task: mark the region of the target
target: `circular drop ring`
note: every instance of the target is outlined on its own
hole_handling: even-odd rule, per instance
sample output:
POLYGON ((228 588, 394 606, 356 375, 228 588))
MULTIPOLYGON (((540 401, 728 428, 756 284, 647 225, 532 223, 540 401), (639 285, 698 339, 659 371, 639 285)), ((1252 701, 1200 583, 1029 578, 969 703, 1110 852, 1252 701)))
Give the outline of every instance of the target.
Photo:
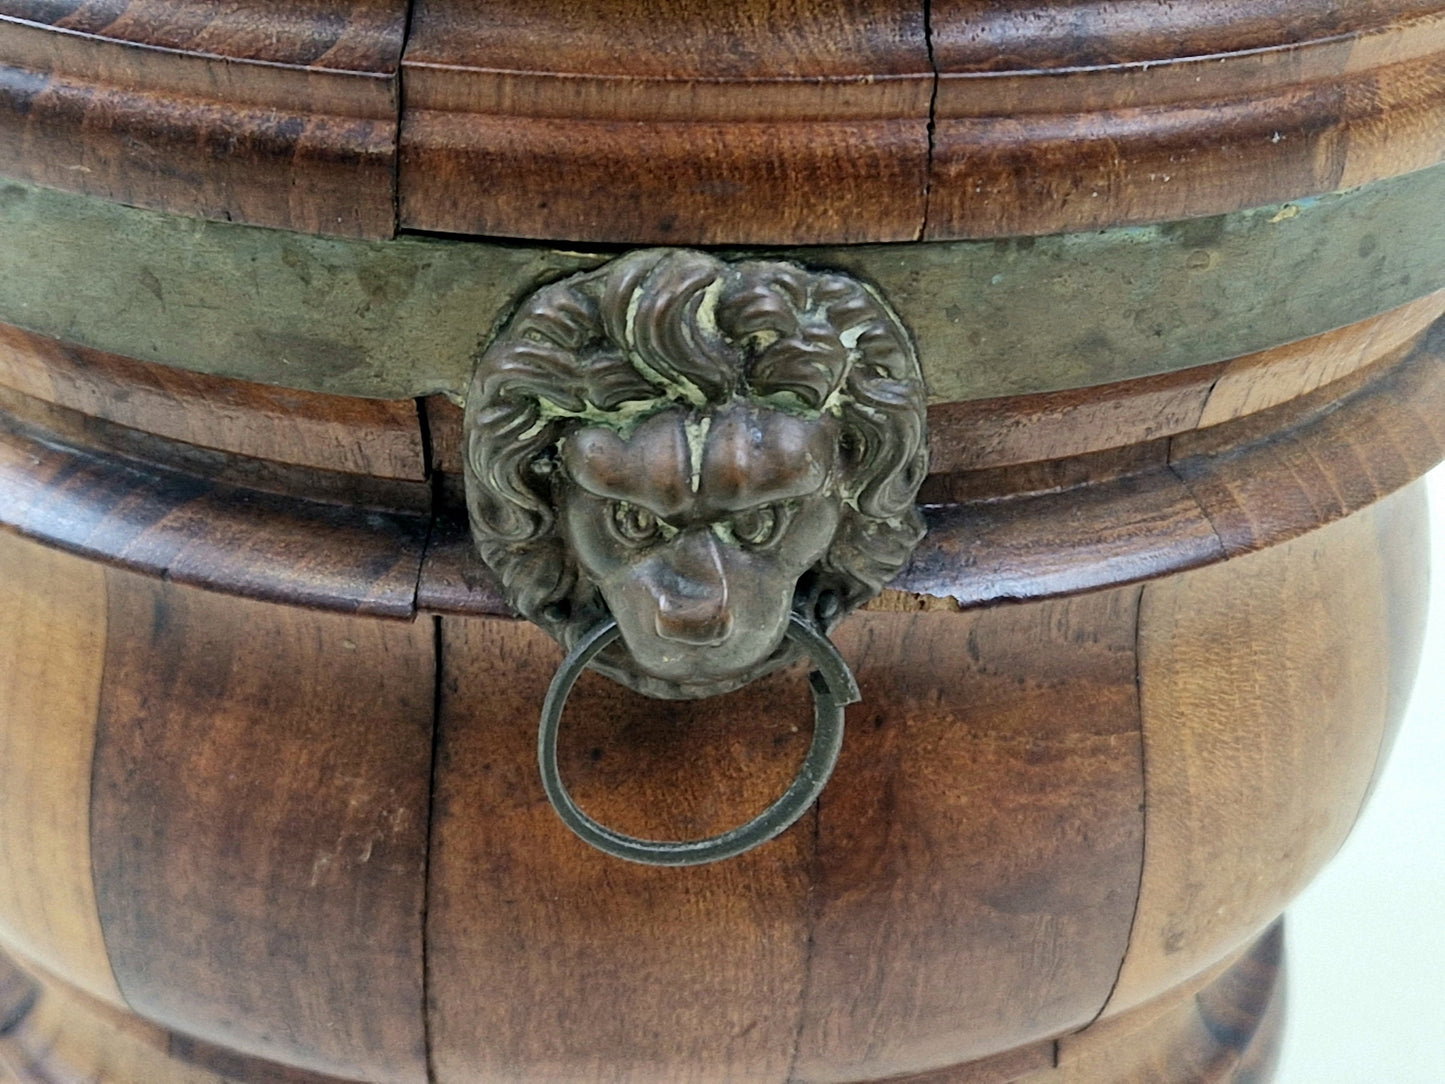
POLYGON ((785 634, 807 652, 817 667, 809 675, 814 700, 815 720, 811 744, 800 770, 789 788, 761 814, 737 828, 704 839, 679 841, 648 840, 625 835, 600 824, 578 806, 561 780, 556 749, 563 711, 574 684, 590 661, 620 636, 617 622, 609 617, 590 629, 569 652, 552 679, 543 707, 538 737, 538 757, 544 791, 560 818, 578 836, 596 848, 618 858, 655 866, 686 866, 704 864, 739 855, 783 833, 816 801, 836 765, 843 739, 845 706, 861 698, 851 670, 826 635, 797 612, 791 615, 785 634))

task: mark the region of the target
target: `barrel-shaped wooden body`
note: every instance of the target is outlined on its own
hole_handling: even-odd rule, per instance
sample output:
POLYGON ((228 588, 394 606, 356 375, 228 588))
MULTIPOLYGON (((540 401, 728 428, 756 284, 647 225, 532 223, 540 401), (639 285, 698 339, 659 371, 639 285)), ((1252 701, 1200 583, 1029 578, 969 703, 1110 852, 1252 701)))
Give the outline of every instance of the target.
MULTIPOLYGON (((862 684, 838 771, 819 805, 783 837, 741 858, 692 870, 647 869, 607 857, 571 835, 543 800, 535 764, 536 711, 561 651, 527 621, 491 613, 455 587, 485 574, 442 519, 383 557, 348 551, 351 508, 278 489, 315 476, 273 460, 227 457, 228 478, 181 467, 192 452, 149 437, 148 466, 115 450, 138 431, 67 407, 81 389, 130 383, 131 396, 96 396, 102 415, 146 408, 166 374, 13 334, 4 372, 45 396, 8 391, 4 482, 20 532, 4 534, 4 770, 0 939, 44 992, 17 981, 4 1054, 25 1081, 47 1072, 97 1073, 105 1080, 271 1079, 280 1064, 344 1080, 439 1080, 869 1080, 943 1072, 929 1080, 1105 1080, 1132 1055, 1131 1081, 1246 1057, 1272 992, 1273 941, 1242 957, 1343 838, 1361 806, 1409 690, 1423 617, 1424 529, 1417 471, 1438 453, 1444 380, 1433 300, 1296 348, 1246 360, 1252 396, 1303 358, 1337 367, 1353 340, 1357 369, 1304 396, 1166 441, 1173 453, 1073 486, 940 505, 914 571, 835 635, 862 684), (903 588, 962 537, 977 564, 1006 561, 1018 599, 979 606, 903 588), (338 582, 322 566, 349 560, 372 577, 309 607, 256 596, 265 577, 315 599, 338 582), (418 576, 434 612, 407 617, 355 612, 418 576), (160 553, 172 575, 142 567, 160 553)), ((687 838, 738 823, 784 787, 807 744, 807 700, 800 674, 785 672, 713 701, 662 704, 588 677, 568 713, 563 770, 586 807, 630 832, 687 838)), ((184 416, 220 445, 225 429, 343 461, 357 426, 309 428, 344 401, 291 398, 208 377, 184 416)), ((420 438, 415 413, 387 403, 365 408, 398 445, 420 438)), ((974 433, 1013 428, 1038 397, 972 420, 974 433)), ((400 538, 420 512, 357 512, 400 538)), ((1189 373, 1211 402, 1231 393, 1219 373, 1189 373)), ((433 402, 432 440, 443 438, 450 408, 433 402)), ((983 486, 988 467, 950 480, 983 486)))
MULTIPOLYGON (((954 0, 494 3, 314 0, 291 11, 199 0, 0 1, 0 1081, 117 1084, 581 1084, 852 1084, 1191 1084, 1268 1078, 1282 1015, 1280 914, 1348 834, 1388 751, 1418 663, 1427 567, 1421 476, 1445 455, 1445 19, 1439 2, 976 5, 954 0), (603 855, 572 834, 548 805, 537 767, 537 716, 563 649, 513 610, 468 533, 465 398, 476 360, 536 290, 657 244, 854 276, 900 322, 926 381, 929 471, 917 499, 929 531, 897 578, 832 633, 861 686, 834 778, 800 822, 747 855, 693 868, 649 868, 603 855)), ((741 824, 789 786, 810 743, 809 682, 798 666, 711 700, 659 702, 585 674, 563 719, 561 772, 585 810, 627 834, 690 840, 741 824)))

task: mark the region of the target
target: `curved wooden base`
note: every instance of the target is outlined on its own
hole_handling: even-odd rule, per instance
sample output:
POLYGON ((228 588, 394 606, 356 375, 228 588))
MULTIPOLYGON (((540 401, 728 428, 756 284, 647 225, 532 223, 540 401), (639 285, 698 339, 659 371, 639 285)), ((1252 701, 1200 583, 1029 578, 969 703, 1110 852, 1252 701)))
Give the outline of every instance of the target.
POLYGON ((1283 922, 1282 918, 1249 946, 1152 1001, 1050 1043, 1023 1048, 985 1059, 922 1075, 892 1079, 888 1084, 1262 1084, 1272 1078, 1277 1063, 1283 1031, 1286 986, 1283 963, 1283 922))
POLYGON ((1170 1084, 1177 1082, 1259 1084, 1272 1078, 1280 1051, 1285 1013, 1286 991, 1283 945, 1283 920, 1278 921, 1246 950, 1151 1002, 1097 1024, 1059 1043, 1058 1067, 1052 1072, 1021 1078, 1031 1084, 1170 1084))
MULTIPOLYGON (((919 1076, 892 1079, 894 1084, 1261 1084, 1272 1076, 1279 1051, 1285 1003, 1282 919, 1249 947, 1153 1001, 1061 1039, 919 1076)), ((174 1035, 93 1000, 60 982, 37 983, 0 955, 0 1084, 44 1084, 83 1080, 95 1084, 223 1084, 227 1081, 323 1084, 331 1079, 236 1055, 174 1035)))

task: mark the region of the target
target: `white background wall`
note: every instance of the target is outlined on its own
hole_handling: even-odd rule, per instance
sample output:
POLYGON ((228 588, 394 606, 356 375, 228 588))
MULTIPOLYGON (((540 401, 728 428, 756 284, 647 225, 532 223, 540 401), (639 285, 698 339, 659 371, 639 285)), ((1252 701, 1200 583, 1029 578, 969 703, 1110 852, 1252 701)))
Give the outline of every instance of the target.
POLYGON ((1287 912, 1286 937, 1289 1000, 1283 1060, 1275 1084, 1445 1084, 1445 471, 1442 467, 1430 476, 1433 561, 1431 613, 1418 682, 1394 749, 1366 811, 1341 852, 1287 912))

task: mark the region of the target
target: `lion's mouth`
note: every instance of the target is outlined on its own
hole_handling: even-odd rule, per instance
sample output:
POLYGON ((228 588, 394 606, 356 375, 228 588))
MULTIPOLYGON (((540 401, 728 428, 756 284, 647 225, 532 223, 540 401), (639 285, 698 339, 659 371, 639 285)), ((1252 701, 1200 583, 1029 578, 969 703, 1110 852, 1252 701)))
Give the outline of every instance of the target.
POLYGON ((701 675, 685 680, 654 674, 640 664, 622 639, 606 648, 594 661, 593 668, 612 679, 645 695, 668 699, 700 699, 718 695, 741 688, 760 677, 797 661, 802 655, 794 643, 785 639, 768 654, 741 670, 732 667, 717 676, 701 675))

